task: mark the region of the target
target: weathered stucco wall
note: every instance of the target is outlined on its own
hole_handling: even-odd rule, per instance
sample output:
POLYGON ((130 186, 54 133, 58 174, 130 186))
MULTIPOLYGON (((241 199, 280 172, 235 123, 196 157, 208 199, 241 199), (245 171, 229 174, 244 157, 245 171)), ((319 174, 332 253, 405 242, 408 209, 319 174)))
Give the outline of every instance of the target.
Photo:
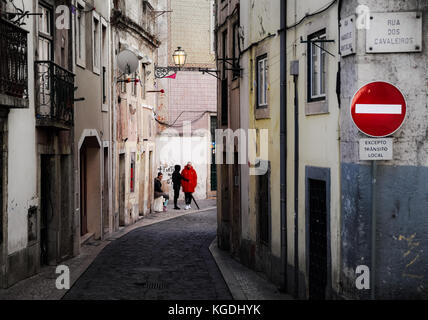
MULTIPOLYGON (((34 103, 35 99, 34 92, 34 68, 29 67, 28 70, 29 109, 17 110, 11 110, 9 115, 8 124, 8 157, 7 163, 8 167, 7 202, 8 254, 10 255, 26 248, 28 241, 28 209, 32 206, 39 206, 39 201, 37 191, 37 167, 38 161, 36 147, 35 107, 34 103)), ((33 66, 34 56, 34 28, 33 19, 27 19, 27 25, 23 26, 24 29, 30 32, 28 36, 28 66, 33 66)), ((29 0, 23 0, 25 10, 32 12, 33 8, 33 1, 29 0)), ((15 5, 20 7, 21 3, 15 5)))
MULTIPOLYGON (((309 233, 310 229, 308 199, 309 192, 307 182, 309 175, 308 170, 325 170, 329 172, 328 183, 331 189, 327 191, 327 216, 328 278, 332 282, 327 285, 337 290, 339 285, 340 263, 340 165, 339 142, 339 110, 336 86, 338 67, 338 7, 337 2, 323 12, 307 18, 301 23, 287 30, 287 36, 287 143, 287 227, 288 265, 295 267, 295 193, 298 192, 298 247, 299 279, 299 291, 302 297, 307 297, 309 293, 309 233), (326 54, 326 95, 324 100, 309 103, 308 80, 308 47, 307 43, 301 43, 301 39, 307 40, 310 35, 325 28, 326 38, 335 42, 325 44, 325 49, 335 56, 326 54), (290 73, 290 65, 293 60, 298 60, 299 66, 297 88, 298 95, 299 155, 298 190, 294 190, 295 182, 295 88, 294 80, 290 73)), ((293 26, 308 13, 318 12, 321 8, 325 8, 332 1, 287 1, 287 26, 293 26)), ((294 271, 289 275, 290 279, 294 279, 294 271)))
POLYGON ((394 160, 378 163, 377 183, 375 196, 377 201, 376 212, 377 216, 376 249, 377 260, 376 279, 377 298, 427 298, 427 271, 428 255, 423 248, 428 245, 426 211, 428 204, 427 192, 428 158, 428 108, 427 104, 428 64, 428 3, 421 1, 352 1, 344 1, 340 16, 345 17, 354 13, 358 4, 366 4, 372 12, 417 11, 423 12, 423 48, 421 53, 365 54, 365 30, 358 30, 357 35, 357 54, 342 58, 341 65, 341 119, 340 123, 341 143, 342 181, 342 270, 343 294, 350 297, 367 297, 368 292, 355 290, 355 268, 359 265, 370 266, 371 244, 371 170, 369 162, 359 161, 358 140, 365 137, 352 123, 350 116, 350 102, 355 92, 365 83, 377 80, 387 81, 397 86, 406 98, 408 110, 406 121, 400 130, 393 135, 394 147, 394 160))
POLYGON ((257 150, 257 157, 269 161, 270 166, 269 181, 269 195, 270 199, 269 228, 270 241, 268 246, 262 245, 259 240, 260 235, 259 222, 260 213, 258 202, 258 196, 261 191, 258 185, 258 176, 252 175, 252 169, 247 165, 241 165, 241 199, 242 203, 241 220, 241 231, 243 240, 242 251, 250 255, 256 255, 256 257, 246 257, 246 259, 255 259, 256 268, 265 271, 274 282, 279 282, 281 247, 280 198, 280 150, 278 146, 280 125, 280 38, 277 33, 280 28, 280 1, 240 1, 240 35, 242 39, 240 46, 242 53, 240 60, 242 70, 240 81, 240 124, 243 129, 256 129, 259 134, 262 129, 268 130, 268 155, 261 155, 260 151, 262 147, 260 140, 250 141, 248 147, 257 150), (268 69, 267 81, 268 91, 268 114, 262 117, 257 116, 256 105, 257 78, 256 73, 256 58, 267 53, 268 69))

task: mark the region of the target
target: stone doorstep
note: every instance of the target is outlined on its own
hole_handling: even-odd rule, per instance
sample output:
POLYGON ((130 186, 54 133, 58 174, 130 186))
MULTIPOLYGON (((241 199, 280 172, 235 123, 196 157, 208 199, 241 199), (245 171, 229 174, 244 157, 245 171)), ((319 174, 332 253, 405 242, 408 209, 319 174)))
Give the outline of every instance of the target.
POLYGON ((82 236, 81 235, 80 241, 80 245, 82 246, 88 241, 92 238, 94 237, 94 233, 88 233, 86 234, 82 236))

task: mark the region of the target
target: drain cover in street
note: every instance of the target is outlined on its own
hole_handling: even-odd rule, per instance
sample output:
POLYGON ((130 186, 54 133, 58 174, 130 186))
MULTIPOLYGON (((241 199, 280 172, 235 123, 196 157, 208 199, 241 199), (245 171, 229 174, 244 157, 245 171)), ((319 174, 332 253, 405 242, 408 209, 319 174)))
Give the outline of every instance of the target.
POLYGON ((147 289, 162 289, 166 288, 166 284, 161 282, 141 282, 139 283, 135 283, 135 285, 140 286, 147 289))

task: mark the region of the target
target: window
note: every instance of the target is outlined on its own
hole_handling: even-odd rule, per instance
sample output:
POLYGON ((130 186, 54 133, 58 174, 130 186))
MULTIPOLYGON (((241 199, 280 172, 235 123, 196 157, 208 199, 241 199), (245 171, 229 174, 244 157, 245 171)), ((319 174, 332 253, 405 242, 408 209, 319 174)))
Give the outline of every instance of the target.
POLYGON ((130 167, 130 191, 131 193, 135 192, 135 152, 133 152, 132 154, 131 152, 130 167))
POLYGON ((308 69, 309 73, 308 86, 308 100, 311 101, 324 100, 326 93, 326 59, 325 42, 319 42, 319 40, 326 40, 325 30, 321 31, 308 37, 308 69))
MULTIPOLYGON (((222 78, 221 85, 221 125, 226 126, 228 125, 228 82, 226 70, 226 60, 223 60, 222 64, 223 64, 222 78)), ((227 31, 222 32, 222 48, 223 50, 222 55, 223 59, 227 59, 227 31)))
POLYGON ((131 94, 134 96, 138 95, 137 94, 137 90, 138 82, 136 81, 137 79, 137 73, 136 71, 133 75, 134 82, 133 80, 132 85, 132 89, 131 94))
POLYGON ((263 175, 257 176, 258 184, 258 214, 259 240, 262 244, 269 245, 270 243, 270 225, 271 203, 270 186, 271 174, 270 163, 269 165, 269 169, 267 173, 263 175))
MULTIPOLYGON (((223 54, 222 58, 225 59, 227 58, 227 31, 224 31, 222 35, 222 42, 223 54)), ((223 63, 223 79, 227 78, 226 77, 226 60, 224 60, 223 63)))
POLYGON ((233 62, 233 78, 236 78, 240 76, 239 63, 239 51, 240 53, 239 46, 239 26, 236 22, 233 26, 233 50, 232 54, 233 62))
POLYGON ((102 70, 101 68, 102 76, 102 105, 103 103, 102 109, 103 111, 108 112, 108 106, 106 106, 109 97, 108 80, 108 72, 107 74, 108 66, 108 33, 106 20, 102 19, 101 44, 101 56, 102 70))
POLYGON ((76 60, 77 64, 84 68, 86 65, 86 56, 85 49, 86 45, 85 32, 86 27, 84 11, 84 2, 82 6, 79 1, 76 12, 76 20, 75 25, 76 39, 75 43, 76 47, 76 60))
POLYGON ((211 13, 210 16, 210 53, 215 54, 215 37, 215 25, 216 9, 216 5, 214 0, 210 0, 211 13))
POLYGON ((98 74, 100 74, 100 62, 101 58, 100 53, 101 53, 100 48, 100 23, 99 16, 95 13, 94 12, 93 19, 93 30, 92 28, 93 36, 93 71, 98 74))
POLYGON ((49 8, 39 5, 39 13, 41 13, 38 24, 39 30, 39 60, 44 61, 48 61, 52 60, 52 45, 53 41, 52 24, 52 12, 49 8))
POLYGON ((267 68, 268 70, 267 61, 267 56, 266 54, 257 58, 257 107, 259 108, 263 108, 268 106, 267 98, 268 94, 267 75, 267 68))
POLYGON ((121 93, 126 93, 127 91, 127 83, 126 81, 122 81, 121 84, 121 93))
POLYGON ((228 81, 227 79, 223 79, 221 82, 221 125, 226 126, 228 125, 228 81))
POLYGON ((146 99, 146 67, 143 63, 141 70, 142 68, 140 83, 141 81, 141 97, 142 99, 146 99))

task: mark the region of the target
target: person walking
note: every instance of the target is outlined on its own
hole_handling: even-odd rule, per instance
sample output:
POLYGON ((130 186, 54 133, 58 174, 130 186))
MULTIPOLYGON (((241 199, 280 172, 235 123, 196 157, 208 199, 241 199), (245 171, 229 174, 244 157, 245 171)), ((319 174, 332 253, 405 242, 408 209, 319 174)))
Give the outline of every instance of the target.
POLYGON ((177 210, 182 210, 180 209, 182 208, 178 207, 177 202, 179 197, 180 191, 182 185, 182 181, 189 181, 189 180, 183 177, 180 172, 181 168, 181 166, 180 165, 176 165, 175 168, 175 170, 172 175, 172 179, 174 192, 174 209, 177 210))
POLYGON ((162 197, 164 198, 164 202, 163 206, 164 212, 166 212, 169 199, 169 195, 165 193, 164 192, 162 189, 162 183, 163 175, 160 171, 157 178, 155 178, 154 189, 154 198, 156 199, 162 197))
POLYGON ((191 162, 189 162, 186 167, 185 167, 181 173, 181 175, 188 181, 183 181, 182 183, 183 191, 185 194, 185 199, 186 205, 185 210, 190 210, 191 208, 191 202, 193 198, 193 194, 197 185, 197 174, 193 167, 191 162))

